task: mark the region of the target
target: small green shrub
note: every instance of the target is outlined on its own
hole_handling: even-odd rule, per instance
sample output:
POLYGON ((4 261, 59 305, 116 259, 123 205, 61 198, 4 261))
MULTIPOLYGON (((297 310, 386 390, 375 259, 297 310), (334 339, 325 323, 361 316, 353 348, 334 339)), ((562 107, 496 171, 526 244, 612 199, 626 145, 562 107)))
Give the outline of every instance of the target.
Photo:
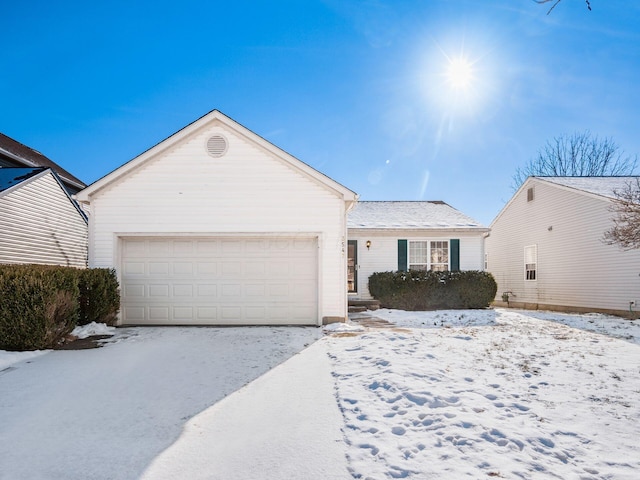
POLYGON ((102 323, 109 325, 115 324, 120 305, 120 297, 115 269, 98 268, 79 270, 79 288, 80 292, 79 303, 80 310, 78 324, 83 325, 93 322, 102 323))
POLYGON ((38 265, 0 265, 0 350, 32 350, 53 348, 60 345, 77 324, 85 324, 94 321, 111 325, 115 322, 120 300, 116 275, 114 269, 77 269, 69 267, 38 265))
POLYGON ((31 350, 52 348, 59 344, 75 327, 78 314, 78 295, 79 297, 77 270, 70 267, 57 267, 34 265, 0 265, 0 349, 9 350, 31 350))
POLYGON ((369 278, 369 290, 372 296, 381 302, 382 307, 409 310, 458 309, 468 308, 486 308, 494 298, 497 290, 497 285, 492 275, 488 272, 476 271, 441 272, 435 271, 409 271, 407 272, 380 272, 372 274, 369 278))

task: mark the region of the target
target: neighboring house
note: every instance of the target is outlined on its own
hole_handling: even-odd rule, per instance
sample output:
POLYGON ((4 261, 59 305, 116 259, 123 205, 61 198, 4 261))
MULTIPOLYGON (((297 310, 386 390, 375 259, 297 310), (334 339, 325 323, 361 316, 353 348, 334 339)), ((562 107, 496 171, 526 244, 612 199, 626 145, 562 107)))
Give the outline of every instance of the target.
POLYGON ((636 177, 529 177, 493 221, 487 244, 488 269, 498 282, 497 304, 505 306, 507 297, 511 306, 569 311, 595 311, 618 314, 627 314, 640 310, 640 251, 624 251, 617 246, 604 244, 603 233, 611 228, 614 214, 610 209, 614 191, 622 189, 625 184, 636 177))
POLYGON ((445 203, 440 201, 360 201, 348 215, 348 291, 352 299, 372 299, 367 286, 371 273, 412 269, 431 270, 483 270, 484 239, 489 229, 445 203))
POLYGON ((251 324, 295 324, 316 325, 345 318, 347 314, 346 271, 346 214, 358 197, 355 193, 303 163, 218 111, 214 110, 81 191, 76 197, 89 210, 89 266, 116 268, 121 287, 120 324, 246 325, 251 324))
POLYGON ((0 263, 9 264, 46 264, 70 266, 83 268, 87 266, 87 219, 69 195, 58 176, 50 168, 0 168, 0 263))
POLYGON ((39 152, 1 133, 0 134, 0 168, 4 167, 31 168, 43 167, 52 169, 56 174, 71 196, 87 186, 82 181, 75 177, 45 156, 39 152))

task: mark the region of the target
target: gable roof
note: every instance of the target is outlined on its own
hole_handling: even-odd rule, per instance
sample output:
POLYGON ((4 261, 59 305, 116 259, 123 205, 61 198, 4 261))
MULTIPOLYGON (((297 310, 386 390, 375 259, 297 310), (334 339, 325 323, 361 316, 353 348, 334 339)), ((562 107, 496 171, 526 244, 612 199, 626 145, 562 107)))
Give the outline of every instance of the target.
POLYGON ((530 187, 533 182, 544 182, 558 188, 560 188, 580 194, 594 197, 606 201, 616 197, 614 192, 622 189, 631 181, 635 179, 640 179, 640 176, 608 176, 586 177, 570 177, 566 176, 562 177, 548 176, 532 176, 528 177, 491 222, 490 227, 492 227, 518 196, 521 192, 530 187))
POLYGON ((6 167, 4 168, 0 168, 0 193, 14 186, 19 184, 45 170, 43 167, 35 168, 16 168, 6 167))
POLYGON ((78 212, 85 223, 88 222, 87 215, 73 198, 55 171, 49 168, 40 167, 38 168, 26 168, 4 167, 0 169, 0 197, 8 195, 14 190, 20 188, 24 185, 47 175, 51 175, 52 177, 59 186, 62 193, 69 201, 78 212))
POLYGON ((0 167, 2 163, 7 163, 9 167, 38 167, 51 168, 58 176, 62 182, 74 192, 86 187, 86 184, 74 176, 41 153, 1 133, 0 134, 0 167), (4 157, 5 162, 1 162, 4 157))
POLYGON ((78 193, 77 197, 80 202, 87 202, 91 196, 140 167, 158 155, 168 150, 188 136, 201 129, 217 121, 224 125, 235 133, 247 139, 271 153, 299 172, 317 182, 342 197, 345 201, 353 203, 358 199, 356 193, 286 152, 222 113, 218 110, 213 110, 165 139, 133 159, 106 175, 78 193))
POLYGON ((347 226, 351 229, 446 229, 466 229, 484 231, 488 229, 475 220, 459 211, 442 201, 360 201, 348 214, 347 226))
POLYGON ((640 176, 617 176, 595 177, 558 177, 536 176, 535 178, 539 180, 552 183, 573 189, 592 194, 610 198, 615 198, 615 191, 621 191, 632 180, 640 179, 640 176))

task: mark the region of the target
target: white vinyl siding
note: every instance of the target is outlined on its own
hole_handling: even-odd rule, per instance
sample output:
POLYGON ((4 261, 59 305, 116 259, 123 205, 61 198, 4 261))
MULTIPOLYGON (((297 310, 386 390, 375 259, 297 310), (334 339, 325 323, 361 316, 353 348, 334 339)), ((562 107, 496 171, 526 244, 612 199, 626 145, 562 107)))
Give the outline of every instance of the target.
POLYGON ((610 203, 608 199, 536 179, 531 179, 513 198, 492 224, 491 233, 486 242, 487 252, 491 259, 489 269, 498 283, 497 300, 505 290, 514 292, 513 301, 518 302, 545 305, 625 311, 629 312, 629 302, 640 300, 640 255, 637 251, 624 251, 615 246, 607 245, 602 241, 604 232, 611 227, 612 215, 609 209, 610 203), (536 272, 537 281, 527 281, 523 271, 523 247, 537 244, 536 272), (533 185, 535 189, 535 201, 527 201, 527 189, 533 185))
POLYGON ((317 279, 319 302, 316 321, 321 322, 324 316, 344 317, 346 313, 346 220, 344 199, 319 181, 297 170, 284 160, 217 121, 186 138, 171 149, 158 155, 91 197, 90 235, 91 239, 90 266, 109 267, 118 265, 120 252, 116 248, 119 238, 133 235, 174 236, 188 235, 211 236, 221 235, 242 236, 250 235, 259 237, 265 235, 304 236, 317 238, 316 255, 318 267, 317 279), (226 154, 219 158, 213 158, 206 151, 206 141, 213 135, 223 135, 229 143, 226 154))
POLYGON ((17 264, 45 264, 69 266, 84 268, 87 264, 87 224, 70 199, 50 172, 30 179, 0 195, 0 263, 17 264))
MULTIPOLYGON (((382 229, 362 229, 350 228, 348 235, 349 240, 358 240, 358 298, 367 299, 372 298, 368 289, 368 279, 374 272, 396 271, 398 267, 398 239, 407 239, 409 244, 413 241, 440 241, 448 243, 451 238, 456 238, 460 240, 460 270, 482 270, 484 250, 483 243, 483 232, 453 232, 445 231, 433 232, 401 230, 386 231, 382 229), (371 240, 371 246, 367 250, 366 245, 367 240, 371 240)), ((410 258, 408 254, 408 263, 410 263, 410 258)))

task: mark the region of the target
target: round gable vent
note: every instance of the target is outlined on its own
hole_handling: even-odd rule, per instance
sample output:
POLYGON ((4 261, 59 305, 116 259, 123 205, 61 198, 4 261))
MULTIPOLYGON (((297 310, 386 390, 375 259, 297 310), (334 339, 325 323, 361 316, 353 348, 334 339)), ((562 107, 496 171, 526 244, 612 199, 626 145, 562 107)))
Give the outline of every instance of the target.
POLYGON ((228 146, 227 140, 223 136, 219 135, 212 135, 208 140, 206 146, 208 154, 216 158, 222 157, 226 153, 228 146))

